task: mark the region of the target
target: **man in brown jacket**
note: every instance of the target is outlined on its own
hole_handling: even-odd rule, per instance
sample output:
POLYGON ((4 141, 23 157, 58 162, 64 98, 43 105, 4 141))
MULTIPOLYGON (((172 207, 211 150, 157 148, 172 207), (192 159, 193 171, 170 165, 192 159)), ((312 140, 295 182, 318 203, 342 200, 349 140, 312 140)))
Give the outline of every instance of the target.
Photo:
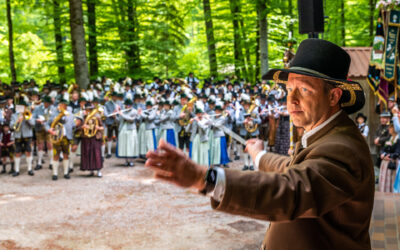
POLYGON ((374 197, 374 177, 373 166, 368 146, 354 123, 348 116, 362 108, 365 102, 363 90, 358 83, 346 80, 351 58, 339 47, 327 41, 315 39, 307 39, 301 43, 289 69, 272 69, 262 78, 272 79, 281 84, 285 84, 288 95, 287 107, 295 126, 304 128, 305 132, 301 141, 297 143, 295 153, 291 158, 263 151, 263 142, 257 139, 249 140, 246 149, 259 167, 260 172, 243 172, 229 169, 209 168, 195 164, 182 152, 162 141, 157 152, 148 152, 146 166, 153 168, 157 177, 171 182, 183 187, 193 187, 211 195, 211 205, 215 210, 271 221, 270 227, 265 236, 261 249, 308 249, 370 249, 369 227, 374 197))

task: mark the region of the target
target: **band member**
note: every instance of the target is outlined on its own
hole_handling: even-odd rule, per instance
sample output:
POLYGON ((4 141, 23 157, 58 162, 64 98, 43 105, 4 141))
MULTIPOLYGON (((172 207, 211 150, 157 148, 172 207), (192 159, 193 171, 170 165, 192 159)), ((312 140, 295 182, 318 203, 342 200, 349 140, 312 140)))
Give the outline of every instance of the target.
POLYGON ((5 174, 6 172, 7 158, 11 159, 10 160, 11 168, 9 172, 9 174, 13 174, 14 172, 14 141, 13 134, 10 130, 9 124, 4 122, 0 140, 1 152, 2 161, 3 165, 3 169, 0 174, 5 174))
POLYGON ((14 130, 15 146, 15 171, 13 174, 14 177, 19 176, 21 155, 25 154, 27 163, 28 173, 31 176, 35 175, 32 169, 32 159, 31 152, 32 150, 31 145, 33 133, 33 129, 35 122, 29 110, 28 105, 24 100, 20 100, 19 105, 25 106, 22 112, 16 108, 16 113, 12 115, 11 120, 11 126, 14 130))
POLYGON ((126 166, 134 166, 134 163, 132 159, 138 157, 139 154, 138 141, 136 122, 139 118, 138 114, 136 110, 132 108, 133 102, 131 99, 126 99, 124 103, 126 110, 120 110, 118 114, 119 116, 119 133, 117 143, 118 153, 118 157, 126 158, 126 166))
MULTIPOLYGON (((52 99, 48 96, 43 97, 43 103, 35 108, 33 112, 33 116, 35 121, 35 129, 36 139, 38 154, 37 164, 34 170, 38 170, 42 168, 42 162, 44 154, 45 144, 48 151, 51 152, 52 150, 52 145, 50 140, 49 135, 45 127, 46 122, 53 116, 56 109, 52 104, 52 99)), ((50 169, 53 165, 53 156, 54 155, 50 154, 50 169)))
POLYGON ((72 113, 75 114, 78 112, 79 112, 80 108, 79 99, 79 94, 78 89, 77 91, 76 89, 72 91, 70 101, 68 107, 69 105, 72 109, 72 113))
POLYGON ((262 141, 263 139, 264 144, 264 148, 267 149, 268 144, 269 126, 269 116, 268 103, 265 94, 261 94, 260 99, 260 104, 258 108, 258 111, 260 115, 261 123, 259 129, 260 136, 259 136, 262 141))
POLYGON ((369 132, 369 128, 367 124, 366 125, 367 117, 362 113, 358 113, 355 120, 362 135, 367 139, 369 132))
POLYGON ((222 114, 224 104, 221 102, 217 102, 215 108, 215 118, 210 118, 211 122, 211 128, 213 137, 210 138, 211 142, 210 156, 211 160, 211 166, 226 166, 230 161, 228 156, 227 147, 227 142, 224 131, 221 128, 221 126, 224 126, 228 118, 222 114))
POLYGON ((94 171, 97 171, 97 176, 102 177, 101 170, 103 166, 103 162, 101 154, 101 149, 103 136, 103 132, 104 128, 102 125, 100 114, 93 109, 95 109, 94 105, 88 102, 85 106, 85 112, 84 123, 80 129, 82 130, 81 151, 81 164, 80 169, 83 171, 91 171, 90 176, 94 176, 94 171), (95 135, 91 136, 92 132, 95 135))
MULTIPOLYGON (((256 138, 259 134, 259 132, 257 128, 254 132, 247 131, 246 126, 253 125, 262 123, 261 122, 258 113, 256 109, 250 110, 251 105, 251 101, 249 96, 245 94, 242 94, 243 109, 240 110, 238 120, 237 118, 236 123, 239 127, 240 129, 240 135, 247 140, 254 138, 256 138)), ((243 152, 244 158, 244 162, 245 164, 242 170, 254 170, 254 164, 250 157, 249 153, 243 152)), ((244 146, 243 149, 244 151, 244 146)))
POLYGON ((154 103, 152 99, 149 99, 146 103, 146 109, 144 110, 139 111, 143 122, 144 122, 146 128, 145 135, 146 140, 145 143, 145 151, 147 152, 150 150, 156 150, 157 146, 157 136, 155 120, 157 116, 157 107, 154 107, 154 103))
POLYGON ((279 100, 279 105, 277 108, 276 112, 279 117, 279 124, 278 122, 275 138, 275 152, 282 155, 287 155, 289 151, 290 145, 290 121, 289 114, 287 110, 286 102, 286 98, 283 98, 279 100))
POLYGON ((173 100, 164 100, 160 103, 163 107, 163 109, 160 115, 160 128, 161 126, 160 138, 162 138, 169 143, 175 146, 176 148, 177 144, 177 138, 175 133, 174 126, 175 119, 174 112, 171 108, 173 100))
POLYGON ((60 156, 61 152, 63 156, 62 165, 63 163, 64 177, 66 179, 70 179, 69 170, 69 150, 73 137, 74 117, 72 113, 72 108, 67 106, 69 101, 62 99, 59 103, 57 112, 53 112, 53 116, 50 119, 47 124, 48 131, 52 136, 56 136, 58 142, 53 142, 53 153, 54 157, 53 168, 53 173, 52 180, 56 181, 58 178, 58 169, 60 156), (59 122, 64 126, 62 127, 58 127, 59 130, 56 130, 54 125, 59 122))
POLYGON ((174 108, 175 115, 177 120, 175 128, 176 132, 178 135, 179 148, 183 151, 186 147, 186 152, 189 153, 190 137, 190 133, 186 132, 185 127, 180 125, 179 122, 180 119, 188 118, 188 119, 192 118, 193 107, 191 107, 188 103, 188 97, 186 93, 182 93, 181 96, 180 101, 180 105, 176 105, 174 108), (185 105, 186 109, 182 112, 182 110, 185 105))
POLYGON ((107 117, 105 121, 105 125, 107 126, 107 153, 106 158, 110 158, 111 157, 111 153, 113 138, 113 136, 118 136, 118 121, 116 117, 117 114, 120 109, 121 105, 120 107, 117 103, 118 101, 118 93, 113 91, 112 96, 112 100, 109 101, 105 103, 104 110, 104 115, 107 117), (113 114, 115 115, 110 116, 108 115, 113 114))
POLYGON ((191 159, 199 164, 208 166, 210 164, 209 153, 209 138, 210 120, 203 117, 204 115, 204 104, 198 101, 195 106, 195 111, 196 117, 192 118, 186 128, 187 131, 191 131, 190 144, 189 156, 191 159))

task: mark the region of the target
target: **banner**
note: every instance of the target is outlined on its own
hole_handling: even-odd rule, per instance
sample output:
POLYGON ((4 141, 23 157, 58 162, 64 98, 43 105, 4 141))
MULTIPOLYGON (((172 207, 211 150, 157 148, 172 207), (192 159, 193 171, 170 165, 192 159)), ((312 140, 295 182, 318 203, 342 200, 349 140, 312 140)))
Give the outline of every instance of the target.
POLYGON ((386 38, 385 53, 385 61, 384 80, 391 81, 395 80, 395 72, 396 70, 398 38, 400 22, 400 11, 391 10, 389 16, 389 21, 386 38))

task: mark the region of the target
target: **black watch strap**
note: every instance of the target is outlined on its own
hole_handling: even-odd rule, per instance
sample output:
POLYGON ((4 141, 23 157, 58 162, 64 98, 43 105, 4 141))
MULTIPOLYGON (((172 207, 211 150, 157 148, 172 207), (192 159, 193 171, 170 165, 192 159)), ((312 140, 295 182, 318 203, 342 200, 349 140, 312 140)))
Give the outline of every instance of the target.
POLYGON ((205 179, 205 183, 206 185, 204 189, 199 192, 204 195, 205 195, 213 191, 215 187, 217 178, 217 172, 215 169, 211 168, 209 168, 206 173, 205 179))

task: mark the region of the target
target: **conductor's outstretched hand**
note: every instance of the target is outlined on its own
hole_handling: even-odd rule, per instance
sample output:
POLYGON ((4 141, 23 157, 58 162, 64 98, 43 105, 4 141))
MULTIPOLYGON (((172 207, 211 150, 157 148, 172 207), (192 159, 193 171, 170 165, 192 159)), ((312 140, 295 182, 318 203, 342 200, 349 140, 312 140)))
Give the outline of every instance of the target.
POLYGON ((147 159, 145 166, 150 168, 154 170, 156 178, 170 182, 182 187, 192 187, 201 190, 205 187, 205 183, 204 179, 206 174, 207 168, 199 165, 194 162, 182 151, 169 144, 161 139, 158 147, 156 151, 149 151, 146 155, 147 159))

